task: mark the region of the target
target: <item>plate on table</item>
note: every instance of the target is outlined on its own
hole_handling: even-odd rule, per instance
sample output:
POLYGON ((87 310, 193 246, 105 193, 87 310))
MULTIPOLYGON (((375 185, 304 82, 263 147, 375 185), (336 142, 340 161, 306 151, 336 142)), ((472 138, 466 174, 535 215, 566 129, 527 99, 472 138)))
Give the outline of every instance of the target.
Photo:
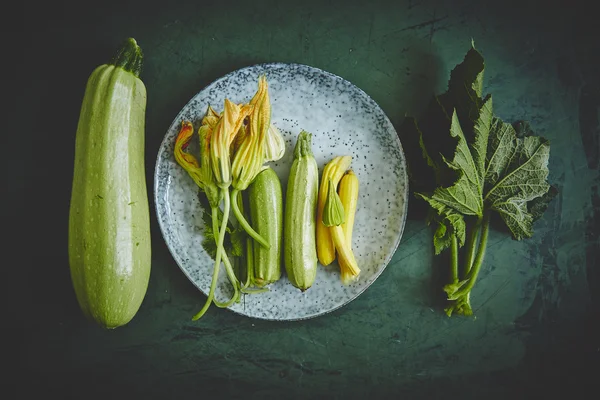
MULTIPOLYGON (((272 114, 271 122, 279 129, 285 139, 286 151, 282 159, 269 164, 279 176, 285 196, 288 175, 293 159, 293 149, 298 135, 302 129, 312 133, 312 149, 321 174, 325 164, 337 155, 352 155, 351 167, 361 183, 353 233, 353 248, 361 273, 358 281, 346 286, 341 283, 337 261, 325 267, 319 264, 316 279, 312 287, 303 292, 292 286, 287 278, 283 264, 281 279, 270 285, 269 292, 243 295, 240 302, 228 307, 231 311, 254 318, 270 320, 297 320, 311 318, 333 311, 355 299, 381 275, 398 247, 406 219, 408 195, 408 182, 405 157, 395 129, 381 108, 363 91, 348 81, 326 71, 300 64, 271 63, 250 66, 230 73, 213 82, 195 95, 183 108, 172 122, 158 151, 154 181, 154 193, 157 216, 163 237, 177 264, 192 283, 207 296, 210 286, 214 262, 202 247, 203 225, 197 187, 184 169, 178 165, 173 156, 174 143, 183 120, 193 121, 195 131, 209 104, 218 112, 222 111, 225 97, 236 103, 247 103, 256 91, 259 76, 265 74, 268 82, 272 114)), ((222 302, 230 297, 230 285, 222 266, 215 295, 222 302)))

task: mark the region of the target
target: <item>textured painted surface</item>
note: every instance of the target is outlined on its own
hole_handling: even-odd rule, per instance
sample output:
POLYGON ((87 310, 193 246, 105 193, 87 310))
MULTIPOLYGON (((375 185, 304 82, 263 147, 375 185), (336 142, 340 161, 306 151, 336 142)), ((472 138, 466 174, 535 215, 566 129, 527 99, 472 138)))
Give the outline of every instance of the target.
POLYGON ((9 310, 4 319, 14 356, 13 370, 29 377, 25 391, 46 388, 96 396, 120 393, 158 397, 225 395, 230 397, 271 398, 289 392, 289 397, 325 394, 332 398, 357 398, 398 393, 406 397, 523 398, 534 392, 560 394, 589 383, 598 374, 599 318, 598 228, 600 211, 599 160, 600 55, 594 14, 574 0, 565 8, 548 1, 542 8, 527 1, 490 3, 466 1, 403 1, 382 5, 359 2, 306 2, 290 5, 274 1, 242 4, 189 2, 174 5, 164 2, 127 2, 115 8, 106 5, 90 13, 81 5, 71 5, 74 17, 49 4, 35 9, 19 27, 21 55, 7 68, 25 75, 15 80, 14 113, 7 126, 9 155, 2 160, 8 186, 6 221, 14 230, 7 249, 19 252, 3 263, 11 278, 3 294, 9 310), (253 320, 212 307, 199 324, 189 320, 205 299, 181 272, 165 246, 154 217, 152 271, 149 290, 139 313, 128 326, 107 333, 85 322, 78 310, 68 274, 67 227, 75 131, 85 82, 94 67, 108 59, 123 37, 134 36, 145 52, 146 61, 142 76, 148 89, 146 157, 147 181, 151 186, 156 152, 168 126, 188 99, 213 80, 237 68, 261 62, 296 62, 322 68, 350 81, 372 96, 398 128, 403 116, 420 112, 431 93, 443 90, 451 68, 462 59, 472 37, 487 61, 484 91, 493 93, 495 110, 504 120, 529 119, 535 132, 551 140, 550 179, 561 190, 528 241, 515 242, 495 229, 490 234, 488 254, 472 298, 477 319, 446 318, 439 308, 437 275, 444 261, 433 257, 430 228, 425 225, 423 209, 411 198, 403 241, 386 271, 359 299, 332 313, 310 321, 282 323, 253 320), (22 148, 26 133, 30 164, 24 164, 15 149, 22 148))
MULTIPOLYGON (((209 293, 214 262, 199 244, 203 241, 203 227, 197 187, 186 171, 178 165, 173 156, 174 143, 183 120, 193 121, 197 126, 205 114, 209 103, 219 113, 226 98, 237 103, 248 102, 256 92, 258 77, 265 74, 269 83, 269 95, 272 107, 271 123, 280 130, 286 144, 286 152, 280 160, 268 164, 278 175, 285 190, 294 157, 294 149, 299 133, 304 129, 312 134, 311 149, 321 174, 326 163, 336 156, 351 155, 351 167, 363 184, 356 218, 353 250, 361 269, 359 279, 348 285, 342 285, 337 262, 326 268, 319 264, 314 284, 305 293, 297 289, 286 276, 270 286, 270 290, 265 293, 242 296, 241 301, 231 306, 231 310, 245 315, 268 320, 297 320, 321 315, 341 307, 361 294, 382 273, 394 254, 399 243, 406 219, 408 188, 405 159, 395 130, 388 118, 371 98, 351 83, 324 71, 304 65, 294 64, 262 64, 233 72, 211 84, 194 96, 175 118, 158 150, 155 184, 155 202, 158 219, 168 247, 182 270, 196 286, 205 293, 209 293)), ((223 267, 217 286, 216 297, 222 301, 231 298, 233 291, 223 267)))

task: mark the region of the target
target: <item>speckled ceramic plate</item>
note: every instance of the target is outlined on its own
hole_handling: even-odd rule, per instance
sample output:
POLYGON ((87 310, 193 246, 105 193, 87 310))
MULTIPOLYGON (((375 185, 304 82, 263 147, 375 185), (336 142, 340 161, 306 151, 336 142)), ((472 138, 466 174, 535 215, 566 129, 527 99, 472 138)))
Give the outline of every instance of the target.
MULTIPOLYGON (((408 185, 404 155, 396 131, 380 107, 364 92, 349 82, 333 74, 305 65, 276 63, 257 65, 235 71, 215 81, 195 95, 176 117, 167 132, 158 152, 155 174, 155 197, 157 216, 163 236, 172 255, 183 272, 204 294, 208 293, 214 263, 201 246, 203 227, 197 194, 198 189, 188 175, 174 160, 172 148, 183 119, 195 122, 201 119, 210 103, 220 113, 225 97, 237 103, 247 102, 256 91, 258 78, 262 73, 266 74, 272 106, 272 123, 280 129, 286 141, 286 152, 283 158, 271 165, 280 177, 284 195, 297 135, 303 129, 313 134, 312 148, 321 173, 324 165, 336 155, 352 154, 352 168, 360 180, 360 190, 353 236, 353 249, 362 272, 358 281, 345 287, 341 283, 337 261, 326 267, 319 265, 315 284, 304 293, 290 285, 282 265, 282 276, 266 293, 244 295, 240 302, 230 307, 232 311, 251 317, 272 320, 295 320, 315 317, 332 311, 352 301, 370 286, 382 273, 399 245, 406 217, 408 185)), ((222 268, 216 295, 219 300, 229 299, 230 285, 222 268)))

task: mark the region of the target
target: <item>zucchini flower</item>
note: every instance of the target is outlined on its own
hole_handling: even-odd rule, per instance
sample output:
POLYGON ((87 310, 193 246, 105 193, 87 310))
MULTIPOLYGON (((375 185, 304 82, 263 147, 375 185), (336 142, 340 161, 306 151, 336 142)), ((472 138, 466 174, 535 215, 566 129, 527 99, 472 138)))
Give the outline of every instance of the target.
MULTIPOLYGON (((198 320, 206 311, 213 301, 218 307, 226 307, 239 300, 239 290, 240 284, 236 277, 232 266, 223 246, 224 237, 227 226, 229 207, 229 195, 227 187, 219 188, 213 171, 212 146, 215 130, 221 125, 221 129, 228 127, 220 124, 223 119, 209 106, 206 114, 198 131, 199 141, 200 162, 192 155, 184 151, 193 135, 193 125, 188 121, 182 122, 182 127, 176 140, 174 152, 176 160, 188 173, 208 198, 211 208, 212 228, 217 247, 210 291, 204 306, 192 319, 198 320), (228 302, 222 303, 217 301, 214 296, 221 260, 223 260, 228 277, 234 289, 234 294, 228 302), (220 229, 218 215, 221 198, 225 200, 224 215, 220 229)), ((246 110, 234 105, 233 113, 228 110, 226 100, 226 109, 230 118, 232 114, 235 120, 236 113, 241 122, 251 110, 246 106, 246 110)), ((230 154, 226 153, 227 162, 230 154)))
POLYGON ((214 130, 217 124, 219 119, 222 115, 222 114, 223 113, 219 114, 209 105, 206 113, 202 120, 202 125, 206 125, 210 126, 211 130, 214 130))
POLYGON ((238 130, 238 132, 232 145, 231 152, 232 159, 236 159, 235 158, 242 144, 245 140, 247 136, 248 131, 247 126, 247 121, 241 125, 239 132, 238 130))
MULTIPOLYGON (((281 133, 277 127, 270 123, 270 103, 268 95, 266 79, 264 76, 259 79, 259 89, 249 104, 255 105, 262 100, 266 108, 263 108, 261 116, 259 116, 259 111, 249 117, 251 121, 257 121, 257 117, 264 117, 268 118, 269 125, 264 142, 264 162, 276 161, 282 158, 285 152, 285 142, 281 133), (261 99, 262 96, 266 96, 266 98, 261 99)), ((236 137, 231 152, 234 160, 243 143, 246 142, 245 149, 246 151, 249 141, 251 140, 248 136, 250 132, 250 127, 247 123, 243 123, 236 137)), ((243 156, 240 156, 240 163, 243 163, 243 156)), ((254 128, 252 133, 256 133, 256 128, 254 128)), ((263 171, 264 166, 259 170, 263 171)), ((261 125, 260 129, 265 129, 261 125)))
POLYGON ((264 152, 265 162, 277 161, 282 158, 285 152, 285 142, 278 128, 271 124, 268 130, 267 137, 265 143, 264 152))
MULTIPOLYGON (((285 142, 281 133, 277 127, 272 124, 270 124, 264 146, 264 163, 269 162, 276 161, 282 158, 285 153, 285 142)), ((242 144, 246 139, 249 130, 247 126, 243 124, 235 139, 231 153, 235 159, 235 157, 242 144)), ((261 171, 266 168, 263 164, 261 171)))
POLYGON ((250 106, 254 106, 251 114, 250 114, 248 127, 246 127, 245 136, 236 153, 232 166, 233 183, 234 189, 245 190, 260 171, 265 159, 265 143, 270 125, 271 113, 271 109, 268 91, 268 86, 264 75, 259 78, 258 90, 250 102, 250 106))
POLYGON ((238 300, 240 284, 235 275, 223 245, 229 217, 230 206, 229 187, 232 181, 231 174, 230 148, 244 120, 252 111, 253 107, 249 105, 238 105, 226 99, 223 113, 219 116, 210 106, 203 120, 203 129, 199 132, 200 136, 205 138, 205 144, 204 151, 210 154, 210 164, 219 196, 217 206, 212 208, 212 220, 217 249, 209 294, 203 308, 193 317, 193 321, 202 317, 213 301, 220 268, 221 261, 223 258, 227 274, 234 288, 234 293, 230 301, 226 303, 214 303, 223 308, 238 300), (218 224, 218 209, 221 197, 224 201, 223 214, 220 228, 218 224))
POLYGON ((210 137, 213 130, 207 125, 202 125, 199 130, 200 143, 200 162, 191 154, 185 151, 188 146, 193 134, 193 126, 191 122, 187 121, 183 121, 182 126, 175 142, 174 154, 175 158, 179 165, 185 169, 196 184, 206 195, 212 208, 218 206, 220 199, 219 194, 219 190, 216 184, 210 162, 209 151, 210 137))
POLYGON ((258 89, 256 93, 249 103, 253 108, 249 118, 249 124, 243 130, 244 137, 235 154, 232 166, 232 184, 234 189, 231 193, 231 203, 234 214, 239 223, 249 235, 264 247, 269 248, 268 242, 263 238, 250 226, 237 205, 237 197, 240 191, 245 190, 253 181, 258 173, 262 170, 265 159, 265 143, 267 138, 270 125, 271 113, 271 109, 266 78, 264 75, 259 78, 258 89))
MULTIPOLYGON (((232 144, 245 118, 252 112, 253 108, 251 105, 238 105, 225 98, 225 104, 223 114, 218 120, 212 134, 210 143, 211 163, 215 178, 218 186, 225 189, 231 185, 232 179, 231 171, 230 150, 232 144)), ((208 121, 212 121, 213 115, 208 117, 208 121)))

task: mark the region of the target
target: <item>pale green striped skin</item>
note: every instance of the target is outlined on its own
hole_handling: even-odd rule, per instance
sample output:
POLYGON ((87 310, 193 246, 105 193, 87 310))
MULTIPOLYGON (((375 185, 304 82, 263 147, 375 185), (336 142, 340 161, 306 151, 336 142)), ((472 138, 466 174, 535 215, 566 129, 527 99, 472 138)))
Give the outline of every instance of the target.
POLYGON ((147 289, 150 274, 151 252, 149 209, 145 176, 144 145, 146 90, 142 81, 134 74, 114 65, 103 65, 95 69, 88 80, 76 135, 74 172, 69 220, 69 258, 72 281, 78 301, 84 313, 102 326, 108 328, 114 328, 127 324, 139 310, 147 289))
POLYGON ((304 291, 311 287, 315 280, 317 268, 316 235, 316 216, 318 192, 318 167, 311 149, 312 134, 302 131, 298 137, 294 152, 294 160, 290 172, 286 192, 284 228, 284 259, 286 272, 291 283, 296 287, 304 291))

